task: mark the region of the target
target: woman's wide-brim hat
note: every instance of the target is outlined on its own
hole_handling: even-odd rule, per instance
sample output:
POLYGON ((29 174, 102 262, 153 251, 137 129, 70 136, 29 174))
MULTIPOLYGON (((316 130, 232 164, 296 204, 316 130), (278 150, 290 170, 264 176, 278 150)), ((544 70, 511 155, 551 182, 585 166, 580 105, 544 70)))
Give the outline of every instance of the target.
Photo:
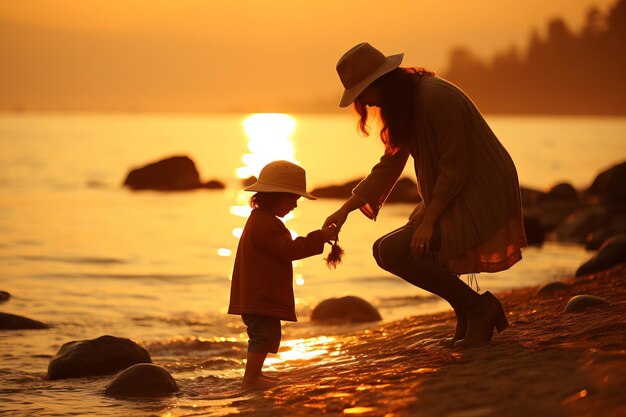
POLYGON ((279 160, 271 162, 264 166, 260 173, 256 183, 244 189, 245 191, 264 192, 280 192, 296 194, 311 200, 317 199, 306 191, 306 177, 305 170, 299 166, 288 161, 279 160))
POLYGON ((401 64, 404 54, 402 53, 390 56, 386 56, 368 43, 360 43, 349 50, 341 57, 337 64, 336 69, 345 90, 339 104, 340 107, 346 107, 352 103, 373 81, 396 68, 401 64))

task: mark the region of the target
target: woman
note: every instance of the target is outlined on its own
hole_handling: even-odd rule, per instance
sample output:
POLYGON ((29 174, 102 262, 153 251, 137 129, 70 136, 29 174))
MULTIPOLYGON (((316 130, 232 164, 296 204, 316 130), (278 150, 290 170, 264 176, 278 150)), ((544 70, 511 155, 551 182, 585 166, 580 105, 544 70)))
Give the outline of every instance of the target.
POLYGON ((341 228, 351 211, 358 209, 368 217, 374 220, 404 168, 409 156, 413 158, 419 193, 422 199, 411 215, 407 224, 378 239, 373 246, 374 257, 380 267, 423 289, 442 297, 453 307, 458 319, 454 337, 442 340, 440 344, 451 347, 467 347, 490 341, 495 327, 501 331, 509 325, 500 302, 489 292, 480 295, 460 280, 459 274, 502 271, 521 260, 521 248, 526 246, 518 179, 514 163, 471 100, 457 87, 423 69, 399 67, 403 54, 387 57, 367 43, 362 43, 347 51, 337 63, 337 71, 345 89, 339 106, 346 107, 352 103, 360 117, 359 128, 367 136, 368 107, 377 107, 382 125, 381 138, 385 146, 385 153, 369 174, 353 191, 353 195, 334 213, 327 218, 324 227, 333 223, 341 228))

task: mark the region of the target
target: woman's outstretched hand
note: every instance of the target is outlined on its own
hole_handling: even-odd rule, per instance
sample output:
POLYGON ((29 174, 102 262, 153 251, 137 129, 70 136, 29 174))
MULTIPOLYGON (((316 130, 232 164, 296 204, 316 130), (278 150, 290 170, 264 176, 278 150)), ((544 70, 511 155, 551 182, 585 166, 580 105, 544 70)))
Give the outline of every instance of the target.
POLYGON ((333 224, 337 227, 337 232, 341 231, 341 228, 347 219, 348 215, 354 210, 360 207, 364 204, 356 195, 352 195, 339 209, 328 217, 324 223, 322 227, 327 227, 333 224))
POLYGON ((339 231, 347 219, 349 212, 342 207, 338 210, 329 216, 325 221, 323 225, 323 228, 327 227, 333 224, 337 227, 337 231, 339 231))
POLYGON ((428 253, 430 249, 430 242, 434 232, 434 227, 431 223, 422 221, 419 225, 415 230, 412 237, 411 244, 411 255, 416 258, 421 258, 425 257, 428 253))

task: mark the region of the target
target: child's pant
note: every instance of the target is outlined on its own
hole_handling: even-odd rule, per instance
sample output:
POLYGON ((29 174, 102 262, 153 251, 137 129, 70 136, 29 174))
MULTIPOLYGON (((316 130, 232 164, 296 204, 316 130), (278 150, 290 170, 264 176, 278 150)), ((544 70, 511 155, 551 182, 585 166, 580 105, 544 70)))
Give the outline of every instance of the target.
POLYGON ((280 319, 268 316, 253 314, 242 314, 243 323, 247 326, 247 333, 249 337, 248 344, 248 351, 258 353, 277 353, 278 351, 281 339, 281 324, 280 319))

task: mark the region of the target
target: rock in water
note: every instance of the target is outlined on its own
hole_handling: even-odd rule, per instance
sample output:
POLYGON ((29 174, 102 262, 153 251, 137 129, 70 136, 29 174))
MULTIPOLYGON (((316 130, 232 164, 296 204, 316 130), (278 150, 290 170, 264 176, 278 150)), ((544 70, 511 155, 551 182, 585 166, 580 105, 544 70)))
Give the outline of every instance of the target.
MULTIPOLYGON (((410 179, 406 177, 399 179, 390 193, 386 201, 388 203, 416 203, 421 201, 418 191, 416 183, 410 179)), ((319 198, 331 198, 340 199, 349 198, 352 194, 352 190, 361 182, 362 178, 359 178, 340 185, 332 185, 324 187, 316 188, 310 193, 319 198)))
POLYGON ((607 226, 590 233, 585 237, 585 249, 589 251, 595 251, 599 249, 605 241, 614 236, 618 235, 622 233, 626 233, 626 229, 621 231, 620 228, 612 226, 607 226))
POLYGON ((310 193, 319 198, 328 198, 341 199, 348 198, 352 195, 352 191, 358 184, 362 179, 363 178, 356 179, 341 185, 332 185, 324 187, 316 188, 310 193))
POLYGON ((128 175, 123 185, 135 190, 148 189, 166 191, 189 190, 204 187, 200 181, 199 174, 193 161, 188 156, 175 156, 155 162, 133 170, 128 175))
POLYGON ((11 296, 10 293, 9 293, 5 291, 0 291, 0 302, 5 302, 9 300, 11 296))
POLYGON ((567 304, 564 310, 565 313, 581 312, 591 307, 603 307, 611 305, 609 302, 602 298, 590 295, 582 294, 584 295, 578 295, 570 299, 567 304))
POLYGON ((70 342, 64 344, 59 351, 51 360, 48 367, 48 379, 60 379, 89 376, 102 375, 114 373, 138 363, 151 363, 151 357, 145 349, 129 339, 105 335, 96 339, 70 342))
POLYGON ((525 232, 528 244, 532 246, 542 246, 545 241, 545 237, 546 231, 537 217, 524 214, 523 216, 525 232))
POLYGON ((119 397, 156 397, 170 394, 178 391, 178 387, 174 378, 162 367, 152 364, 141 363, 132 366, 119 373, 110 384, 106 387, 105 392, 106 396, 119 397))
POLYGON ((606 270, 626 261, 626 233, 613 237, 604 242, 596 255, 580 266, 576 272, 577 277, 594 273, 606 270))
POLYGON ((359 322, 369 322, 383 320, 376 308, 361 298, 354 296, 346 296, 339 298, 333 298, 325 300, 319 303, 313 310, 310 317, 312 321, 336 321, 359 322))
POLYGON ((567 216, 563 221, 558 224, 550 234, 552 239, 562 242, 584 243, 585 239, 588 234, 605 226, 609 223, 609 213, 606 207, 600 206, 590 206, 592 207, 583 208, 567 216))
POLYGON ((45 329, 49 328, 49 326, 39 321, 20 316, 7 313, 0 313, 0 330, 12 330, 35 329, 45 329))
POLYGON ((561 200, 578 200, 578 193, 572 185, 568 183, 559 183, 550 188, 547 193, 546 193, 539 198, 539 201, 554 200, 554 199, 561 200))
POLYGON ((626 203, 626 173, 626 162, 622 162, 604 171, 597 176, 587 191, 587 194, 594 197, 603 203, 612 204, 626 203))
POLYGON ((390 193, 386 201, 388 203, 417 203, 421 201, 421 198, 418 192, 417 184, 412 180, 408 178, 399 179, 390 193))

